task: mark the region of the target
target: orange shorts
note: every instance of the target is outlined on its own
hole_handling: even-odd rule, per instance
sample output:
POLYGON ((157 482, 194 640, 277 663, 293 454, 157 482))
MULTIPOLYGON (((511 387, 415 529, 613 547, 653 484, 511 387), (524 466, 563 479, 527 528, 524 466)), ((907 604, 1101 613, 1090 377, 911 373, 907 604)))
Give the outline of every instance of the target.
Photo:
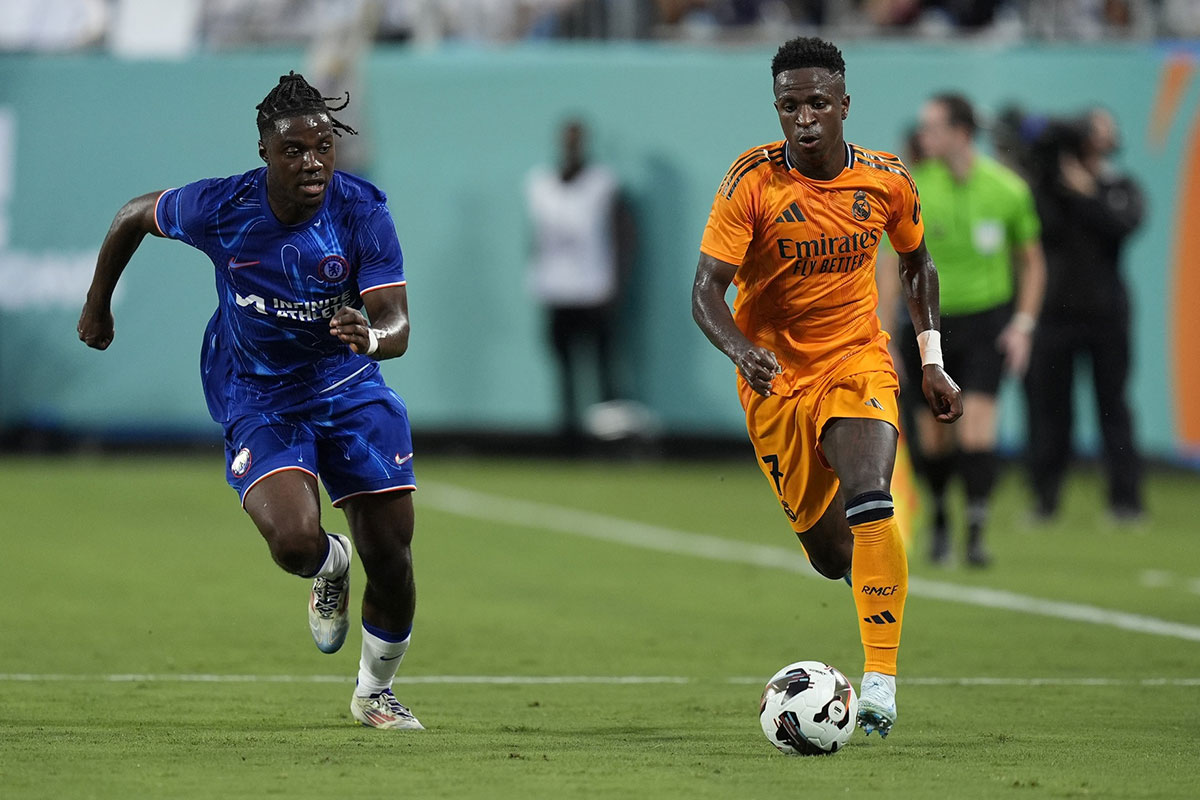
POLYGON ((815 383, 792 395, 763 397, 752 391, 739 376, 739 396, 746 415, 747 429, 761 468, 777 496, 795 531, 802 533, 815 525, 834 498, 839 486, 839 480, 821 452, 821 437, 827 424, 836 418, 863 418, 884 420, 898 430, 898 380, 884 344, 883 354, 872 345, 844 360, 815 383))

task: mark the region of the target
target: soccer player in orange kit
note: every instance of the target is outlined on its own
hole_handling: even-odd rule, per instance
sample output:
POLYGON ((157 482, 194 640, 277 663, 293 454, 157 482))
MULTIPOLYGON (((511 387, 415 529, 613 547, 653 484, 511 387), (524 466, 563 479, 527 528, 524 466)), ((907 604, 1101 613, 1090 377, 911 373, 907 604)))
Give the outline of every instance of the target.
POLYGON ((846 143, 842 128, 850 107, 843 56, 834 45, 816 38, 796 38, 782 45, 773 60, 775 106, 785 139, 747 150, 733 163, 717 191, 702 241, 692 297, 694 319, 707 336, 738 367, 738 391, 757 458, 816 571, 828 578, 851 580, 865 655, 857 724, 886 737, 896 719, 895 676, 908 575, 903 541, 895 521, 890 486, 898 439, 898 381, 876 313, 878 298, 874 274, 877 250, 885 232, 899 255, 901 283, 922 352, 924 394, 937 420, 951 423, 963 413, 959 388, 941 366, 937 272, 925 245, 918 193, 906 168, 896 156, 846 143), (732 314, 724 298, 731 281, 738 288, 732 314))

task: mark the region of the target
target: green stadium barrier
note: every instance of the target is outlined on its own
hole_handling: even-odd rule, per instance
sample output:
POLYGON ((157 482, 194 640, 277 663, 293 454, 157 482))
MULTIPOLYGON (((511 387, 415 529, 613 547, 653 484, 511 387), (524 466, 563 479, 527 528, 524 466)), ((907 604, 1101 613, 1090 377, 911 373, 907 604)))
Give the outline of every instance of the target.
MULTIPOLYGON (((568 114, 580 114, 591 124, 594 155, 618 171, 638 219, 641 246, 620 333, 621 372, 627 395, 650 406, 668 432, 737 435, 743 430, 730 364, 705 341, 690 319, 689 295, 698 243, 713 192, 733 157, 751 145, 780 137, 770 95, 769 49, 705 50, 665 46, 582 46, 376 51, 365 62, 364 91, 353 99, 354 120, 364 132, 365 174, 388 192, 406 258, 413 329, 410 354, 384 367, 391 384, 406 398, 417 430, 548 431, 556 426, 555 386, 540 313, 525 290, 525 260, 529 238, 520 191, 528 168, 553 157, 557 124, 568 114)), ((253 109, 281 72, 305 66, 302 52, 269 51, 242 55, 206 55, 179 62, 129 62, 102 56, 0 56, 0 426, 33 426, 74 431, 215 435, 201 398, 197 363, 201 332, 216 300, 207 258, 180 243, 147 240, 128 270, 115 305, 117 339, 105 354, 87 350, 73 332, 99 242, 119 205, 136 194, 202 177, 237 173, 258 165, 253 109)), ((1141 178, 1149 196, 1150 218, 1130 247, 1126 264, 1136 309, 1134 395, 1139 439, 1151 455, 1174 457, 1200 447, 1182 436, 1189 409, 1174 378, 1172 313, 1199 299, 1177 296, 1174 241, 1189 223, 1175 213, 1198 105, 1200 82, 1191 80, 1190 57, 1152 46, 940 47, 862 42, 845 47, 852 104, 846 137, 871 148, 896 150, 921 101, 935 90, 962 89, 988 111, 1014 101, 1031 110, 1067 113, 1098 102, 1113 110, 1125 134, 1121 161, 1141 178)), ((1003 399, 1004 441, 1019 447, 1024 422, 1012 387, 1003 399)), ((1082 440, 1095 445, 1095 418, 1085 394, 1079 401, 1082 440)))

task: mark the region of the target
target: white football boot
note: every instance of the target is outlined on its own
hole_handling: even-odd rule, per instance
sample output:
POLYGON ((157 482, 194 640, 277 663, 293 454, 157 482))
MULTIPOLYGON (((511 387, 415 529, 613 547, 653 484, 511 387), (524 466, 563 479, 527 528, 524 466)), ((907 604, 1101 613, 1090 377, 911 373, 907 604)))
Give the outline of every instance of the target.
POLYGON ((330 546, 340 545, 347 554, 347 570, 340 578, 316 578, 313 583, 308 608, 308 619, 312 636, 319 650, 328 654, 336 653, 342 646, 349 630, 348 608, 350 592, 350 562, 352 558, 352 546, 349 538, 339 534, 330 534, 332 540, 330 546))
POLYGON ((897 717, 895 697, 895 677, 876 672, 866 672, 863 677, 858 702, 857 723, 867 735, 876 730, 882 738, 888 735, 897 717))
POLYGON ((398 701, 390 689, 385 689, 381 692, 364 697, 355 694, 352 698, 350 709, 353 716, 362 725, 375 728, 397 730, 423 730, 424 726, 417 720, 410 710, 398 701))

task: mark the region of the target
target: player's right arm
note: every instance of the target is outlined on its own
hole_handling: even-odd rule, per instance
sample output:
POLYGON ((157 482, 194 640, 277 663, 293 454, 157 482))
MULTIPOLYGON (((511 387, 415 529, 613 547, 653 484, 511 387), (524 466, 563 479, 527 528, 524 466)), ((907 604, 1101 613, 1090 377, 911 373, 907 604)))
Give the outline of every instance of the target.
POLYGON ((725 300, 725 295, 738 267, 701 252, 693 285, 692 300, 693 318, 712 344, 728 356, 754 391, 763 396, 770 396, 772 380, 781 370, 775 354, 750 342, 734 322, 731 311, 725 300))
POLYGON ((111 311, 111 299, 120 276, 147 233, 163 237, 155 218, 156 203, 163 192, 159 191, 139 196, 126 203, 117 213, 100 249, 94 274, 77 327, 78 337, 90 347, 101 350, 106 349, 114 338, 114 323, 111 311))
POLYGON ((763 396, 770 396, 772 380, 782 369, 774 353, 751 342, 738 327, 725 300, 726 293, 747 253, 755 233, 759 206, 759 190, 771 157, 767 146, 746 151, 734 161, 716 192, 700 246, 700 255, 692 292, 693 318, 710 341, 733 362, 752 390, 763 396))

